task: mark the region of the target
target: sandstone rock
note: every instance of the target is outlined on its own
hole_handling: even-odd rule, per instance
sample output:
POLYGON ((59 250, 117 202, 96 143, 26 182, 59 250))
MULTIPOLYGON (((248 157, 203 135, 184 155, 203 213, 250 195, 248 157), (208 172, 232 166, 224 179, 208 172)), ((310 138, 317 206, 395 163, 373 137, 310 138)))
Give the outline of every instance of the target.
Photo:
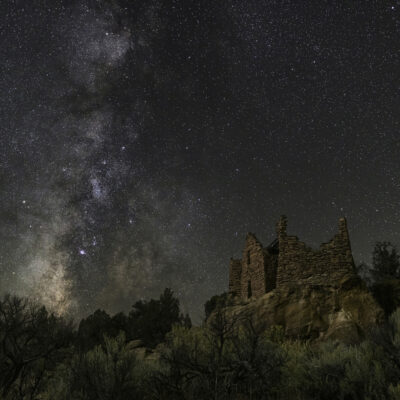
POLYGON ((283 326, 286 338, 312 341, 337 340, 351 344, 359 342, 364 338, 369 329, 384 321, 384 312, 367 289, 354 280, 352 285, 346 280, 344 285, 339 288, 335 286, 306 286, 292 285, 278 288, 258 298, 245 301, 227 308, 228 312, 237 313, 242 313, 251 317, 255 326, 260 330, 266 330, 274 325, 283 326))
POLYGON ((255 326, 262 330, 275 325, 283 326, 286 337, 293 339, 314 340, 336 339, 349 343, 359 342, 370 328, 382 322, 384 318, 384 312, 356 274, 347 225, 345 217, 340 219, 338 232, 329 243, 322 243, 318 250, 309 247, 295 236, 287 235, 287 219, 283 215, 277 225, 277 239, 265 248, 253 234, 247 234, 242 260, 231 259, 229 275, 229 291, 241 305, 230 307, 230 312, 244 313, 251 317, 255 326))
POLYGON ((159 349, 152 349, 145 347, 143 342, 139 339, 135 340, 131 340, 127 345, 127 350, 135 355, 138 360, 158 360, 160 356, 159 349))
POLYGON ((143 347, 144 345, 142 341, 143 340, 138 339, 137 340, 133 340, 128 343, 127 346, 127 350, 133 350, 137 348, 143 347))

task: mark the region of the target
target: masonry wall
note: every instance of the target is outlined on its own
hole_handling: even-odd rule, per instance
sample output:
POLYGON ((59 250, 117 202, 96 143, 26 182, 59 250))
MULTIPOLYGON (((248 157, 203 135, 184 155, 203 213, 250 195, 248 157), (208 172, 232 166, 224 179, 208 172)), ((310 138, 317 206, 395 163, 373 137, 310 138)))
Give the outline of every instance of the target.
POLYGON ((276 288, 277 271, 278 265, 278 254, 270 254, 267 249, 264 249, 264 259, 265 281, 265 293, 266 293, 276 288))
POLYGON ((251 291, 251 297, 259 297, 266 293, 264 259, 264 254, 263 247, 261 244, 253 234, 249 233, 246 238, 245 248, 244 248, 242 260, 241 289, 241 298, 248 298, 251 291))
POLYGON ((277 225, 277 233, 278 239, 276 243, 267 248, 263 248, 262 244, 257 239, 254 234, 247 234, 242 260, 231 259, 229 279, 229 291, 244 299, 251 297, 259 297, 276 288, 287 285, 338 285, 344 277, 356 274, 351 249, 346 220, 343 218, 339 220, 339 231, 330 242, 322 244, 318 250, 308 247, 295 236, 287 235, 287 218, 282 216, 277 225))
POLYGON ((242 264, 242 260, 232 259, 230 260, 229 277, 229 292, 235 295, 240 296, 241 296, 241 286, 242 264))
POLYGON ((337 285, 344 276, 351 274, 355 274, 354 265, 346 221, 344 218, 340 219, 339 224, 339 231, 330 242, 321 245, 319 250, 314 250, 308 247, 295 236, 290 236, 286 234, 286 220, 283 216, 277 226, 277 231, 279 243, 279 253, 276 283, 277 287, 289 284, 318 285, 337 285))

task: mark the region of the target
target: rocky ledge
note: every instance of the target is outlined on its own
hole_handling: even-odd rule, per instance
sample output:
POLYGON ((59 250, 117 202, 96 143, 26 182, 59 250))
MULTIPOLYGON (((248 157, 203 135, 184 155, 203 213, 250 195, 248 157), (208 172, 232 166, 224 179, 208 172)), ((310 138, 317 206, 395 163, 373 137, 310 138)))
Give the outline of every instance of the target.
POLYGON ((238 303, 228 308, 234 313, 241 313, 251 315, 253 322, 258 329, 267 329, 274 325, 283 327, 286 337, 290 339, 308 340, 312 341, 337 340, 350 344, 358 343, 364 338, 369 330, 384 321, 384 313, 368 289, 358 280, 352 277, 342 281, 339 286, 319 285, 301 286, 295 285, 280 287, 258 298, 238 303))

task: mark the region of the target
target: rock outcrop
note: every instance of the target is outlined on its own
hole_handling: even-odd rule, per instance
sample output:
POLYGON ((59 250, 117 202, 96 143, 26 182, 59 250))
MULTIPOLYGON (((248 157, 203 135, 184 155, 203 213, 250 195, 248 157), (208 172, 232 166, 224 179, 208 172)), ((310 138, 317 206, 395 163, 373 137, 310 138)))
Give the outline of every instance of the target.
POLYGON ((384 320, 384 313, 368 289, 362 283, 356 273, 347 226, 345 217, 340 219, 338 231, 328 243, 324 243, 317 249, 312 249, 296 237, 287 234, 287 219, 283 215, 277 224, 277 238, 266 248, 258 241, 254 234, 248 233, 241 260, 231 259, 229 271, 229 292, 238 305, 231 307, 230 312, 241 312, 252 318, 253 324, 261 329, 266 329, 275 325, 283 327, 286 337, 294 339, 315 340, 337 339, 349 343, 359 342, 370 329, 384 320))
POLYGON ((286 338, 312 341, 337 340, 350 344, 358 343, 365 337, 369 330, 384 321, 384 312, 364 285, 356 279, 348 279, 343 281, 339 287, 320 285, 287 285, 273 290, 260 297, 247 300, 241 300, 235 305, 229 306, 228 311, 234 313, 239 313, 250 316, 255 326, 260 330, 266 330, 273 326, 281 326, 284 331, 286 338))

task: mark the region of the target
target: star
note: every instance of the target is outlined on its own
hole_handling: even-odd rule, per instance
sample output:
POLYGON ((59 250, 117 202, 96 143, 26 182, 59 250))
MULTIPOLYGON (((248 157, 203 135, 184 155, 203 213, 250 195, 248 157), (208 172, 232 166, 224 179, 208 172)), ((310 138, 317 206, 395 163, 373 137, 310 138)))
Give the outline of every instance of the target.
MULTIPOLYGON (((229 257, 240 257, 238 243, 250 230, 265 244, 275 237, 273 225, 281 214, 288 214, 291 229, 312 243, 322 242, 342 215, 347 217, 356 262, 371 260, 372 242, 389 240, 400 246, 400 199, 398 85, 393 84, 394 72, 399 70, 397 3, 365 2, 362 8, 350 7, 344 11, 339 2, 298 5, 296 1, 264 3, 255 1, 218 2, 208 1, 198 8, 179 0, 166 12, 158 12, 158 2, 70 2, 64 0, 49 8, 42 2, 23 2, 24 13, 12 2, 2 2, 1 25, 2 53, 0 162, 1 176, 0 209, 1 262, 0 281, 10 278, 8 291, 31 294, 42 276, 57 276, 58 281, 46 280, 49 293, 61 293, 79 318, 100 307, 111 313, 129 309, 135 300, 157 298, 167 285, 181 294, 180 303, 200 321, 204 303, 212 296, 226 291, 229 257)), ((44 292, 37 296, 48 303, 44 292)))

